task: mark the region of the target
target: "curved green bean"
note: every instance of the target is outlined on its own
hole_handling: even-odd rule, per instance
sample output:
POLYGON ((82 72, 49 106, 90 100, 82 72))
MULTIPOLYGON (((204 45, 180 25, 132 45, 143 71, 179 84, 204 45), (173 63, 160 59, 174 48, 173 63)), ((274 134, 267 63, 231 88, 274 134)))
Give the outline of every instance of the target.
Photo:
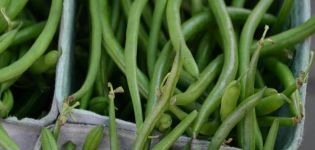
POLYGON ((269 130, 264 146, 263 150, 273 150, 274 148, 274 147, 276 140, 278 132, 279 126, 279 119, 278 121, 277 119, 273 121, 272 125, 269 130))
POLYGON ((14 39, 14 40, 11 45, 14 46, 18 45, 22 43, 27 42, 34 39, 38 37, 38 35, 42 32, 44 27, 45 27, 46 21, 42 21, 44 22, 40 22, 33 25, 31 25, 21 29, 16 35, 14 39))
POLYGON ((194 58, 186 44, 182 29, 181 28, 180 11, 180 7, 182 0, 172 0, 167 2, 166 15, 169 33, 171 42, 175 50, 176 51, 180 51, 178 50, 183 49, 183 64, 186 71, 196 78, 199 77, 199 70, 194 58))
MULTIPOLYGON (((10 20, 11 21, 15 19, 20 13, 23 9, 29 0, 11 0, 8 6, 7 5, 7 9, 4 10, 6 17, 8 17, 10 20)), ((6 20, 5 18, 2 13, 2 15, 0 15, 0 33, 1 33, 5 30, 9 23, 9 29, 12 25, 10 24, 13 22, 7 22, 6 24, 6 20)), ((56 15, 58 15, 57 13, 56 15)))
POLYGON ((300 118, 294 117, 286 117, 270 116, 263 116, 265 117, 260 117, 257 119, 260 127, 270 127, 276 119, 277 120, 279 121, 279 126, 284 127, 284 126, 288 126, 290 127, 294 126, 298 123, 300 122, 300 118))
POLYGON ((13 107, 14 101, 13 95, 11 91, 12 90, 7 89, 9 90, 4 91, 2 97, 1 95, 0 106, 0 117, 3 118, 8 116, 9 114, 9 113, 13 107))
POLYGON ((41 130, 41 146, 42 150, 58 150, 58 146, 56 141, 51 131, 45 127, 41 130))
POLYGON ((196 110, 192 112, 183 120, 169 133, 157 144, 151 149, 154 150, 165 150, 169 149, 172 145, 177 139, 188 127, 194 120, 197 116, 198 112, 196 110))
POLYGON ((194 136, 197 135, 202 125, 207 119, 211 113, 213 113, 215 109, 219 107, 220 103, 220 100, 224 90, 229 83, 235 78, 237 71, 238 67, 237 44, 235 37, 235 32, 234 32, 232 23, 223 0, 208 0, 209 4, 217 22, 222 38, 224 45, 224 61, 223 68, 217 83, 204 102, 200 109, 199 114, 195 122, 193 129, 194 136))
POLYGON ((258 116, 261 116, 272 113, 273 112, 278 109, 286 103, 286 102, 290 104, 291 102, 291 101, 288 97, 283 94, 279 93, 279 94, 272 95, 264 98, 259 102, 255 108, 258 116))
POLYGON ((140 20, 141 14, 147 2, 147 0, 137 0, 135 1, 134 1, 130 9, 128 18, 126 34, 125 53, 124 57, 126 61, 126 63, 125 74, 127 79, 129 90, 133 104, 135 120, 136 120, 137 129, 139 129, 141 125, 143 122, 143 118, 141 104, 140 96, 138 87, 137 72, 137 60, 136 62, 137 54, 137 50, 139 29, 140 20))
POLYGON ((230 5, 237 7, 244 7, 246 0, 232 0, 232 4, 230 5))
POLYGON ((220 111, 221 121, 223 121, 233 112, 237 105, 237 104, 240 94, 241 91, 240 82, 236 80, 235 80, 231 82, 230 83, 226 88, 223 94, 221 101, 221 106, 220 111))
POLYGON ((263 89, 258 92, 242 101, 236 109, 224 120, 218 129, 215 134, 212 138, 211 142, 209 144, 208 150, 216 150, 220 147, 224 140, 237 123, 251 110, 252 110, 262 97, 263 97, 265 89, 263 89))
POLYGON ((283 29, 284 25, 288 18, 288 16, 289 16, 294 3, 294 0, 284 0, 282 3, 282 5, 278 13, 276 22, 273 25, 272 32, 273 34, 278 33, 283 29))
POLYGON ((56 50, 51 50, 53 51, 50 51, 46 54, 41 56, 38 60, 35 61, 29 69, 29 71, 33 74, 40 74, 45 72, 52 68, 56 65, 61 54, 61 52, 56 50))
POLYGON ((14 78, 21 75, 24 72, 43 54, 48 47, 57 29, 61 14, 62 10, 62 0, 52 0, 52 3, 50 12, 47 23, 44 28, 42 32, 37 39, 30 49, 31 50, 27 51, 25 55, 18 60, 8 66, 1 69, 0 70, 0 82, 3 82, 14 78))
POLYGON ((202 95, 202 94, 207 88, 210 83, 214 81, 219 74, 221 70, 219 69, 222 67, 223 63, 223 57, 224 56, 220 55, 210 63, 209 64, 200 75, 200 76, 197 81, 196 81, 189 86, 187 90, 183 93, 176 94, 174 97, 175 97, 176 101, 176 105, 185 105, 189 104, 193 102, 202 95))
POLYGON ((169 114, 165 113, 163 113, 160 118, 156 125, 156 126, 159 130, 160 131, 162 132, 170 128, 172 124, 172 118, 169 114))
POLYGON ((159 119, 163 112, 167 109, 170 102, 171 97, 175 90, 177 82, 178 82, 180 72, 182 65, 182 61, 181 63, 182 58, 181 49, 176 55, 171 71, 164 86, 163 86, 161 90, 162 94, 157 104, 150 114, 147 116, 143 124, 141 130, 137 131, 137 136, 135 142, 133 146, 133 149, 141 150, 144 146, 151 131, 153 130, 154 126, 159 119))
POLYGON ((160 0, 156 2, 153 14, 150 33, 149 40, 149 42, 147 50, 147 64, 148 72, 151 78, 154 71, 154 66, 156 59, 159 34, 161 29, 162 19, 163 14, 164 14, 167 1, 168 0, 160 0))
POLYGON ((216 42, 214 38, 214 37, 209 36, 212 34, 207 34, 202 38, 200 43, 197 49, 196 56, 196 62, 199 68, 199 70, 204 70, 204 69, 207 65, 209 62, 209 58, 211 58, 211 56, 214 50, 214 45, 215 47, 216 42))

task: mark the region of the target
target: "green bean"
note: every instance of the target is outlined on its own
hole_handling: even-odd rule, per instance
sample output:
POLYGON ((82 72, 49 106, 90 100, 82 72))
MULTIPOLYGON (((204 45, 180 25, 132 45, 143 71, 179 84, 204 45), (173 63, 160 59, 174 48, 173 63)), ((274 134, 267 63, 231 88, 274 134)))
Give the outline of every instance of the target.
POLYGON ((294 117, 288 118, 290 117, 286 117, 270 116, 265 116, 263 117, 259 117, 258 120, 259 126, 264 127, 270 127, 275 120, 278 120, 279 122, 279 126, 284 127, 284 126, 288 126, 290 127, 294 126, 298 123, 300 122, 300 118, 294 117))
POLYGON ((64 144, 64 149, 67 150, 76 150, 76 146, 72 141, 68 141, 68 142, 64 144))
POLYGON ((89 11, 91 18, 91 41, 90 50, 91 52, 89 66, 87 75, 83 84, 80 88, 79 90, 78 90, 70 96, 70 99, 78 99, 82 97, 90 88, 92 88, 96 78, 100 63, 101 55, 101 32, 99 32, 101 28, 101 24, 99 18, 99 6, 97 2, 97 1, 90 0, 89 3, 89 11))
POLYGON ((200 44, 197 49, 196 56, 196 62, 199 68, 199 70, 204 70, 204 69, 207 65, 209 63, 209 59, 211 56, 214 50, 215 42, 216 42, 213 37, 209 36, 212 34, 206 34, 201 40, 200 44))
POLYGON ((232 4, 230 5, 237 7, 244 7, 244 6, 246 2, 246 0, 232 0, 232 4))
POLYGON ((33 74, 41 74, 56 66, 56 65, 61 54, 61 52, 56 50, 51 50, 53 51, 50 51, 46 54, 42 56, 32 64, 32 65, 29 69, 29 71, 33 74))
POLYGON ((14 40, 15 37, 18 32, 20 27, 19 27, 15 29, 8 32, 7 32, 0 37, 0 54, 7 50, 7 48, 11 45, 14 40))
POLYGON ((214 81, 219 74, 221 70, 219 69, 222 67, 223 61, 223 57, 224 56, 220 55, 210 63, 209 64, 200 75, 199 79, 189 86, 187 90, 183 93, 176 94, 175 97, 176 101, 176 105, 185 105, 189 104, 193 102, 198 98, 199 98, 209 85, 210 83, 214 81))
POLYGON ((11 111, 12 107, 13 109, 14 100, 12 92, 8 89, 9 90, 4 91, 0 101, 0 117, 3 118, 8 116, 10 111, 11 111))
POLYGON ((0 124, 0 147, 8 150, 20 150, 19 145, 16 144, 14 140, 10 137, 4 128, 2 124, 0 124))
POLYGON ((191 0, 192 14, 193 15, 197 14, 202 11, 203 5, 203 1, 201 0, 191 0))
POLYGON ((142 112, 141 103, 138 86, 137 73, 137 63, 136 59, 137 55, 137 50, 139 29, 140 20, 141 14, 147 2, 147 0, 136 0, 132 5, 130 9, 128 18, 126 36, 125 51, 126 69, 125 67, 126 72, 125 73, 127 80, 132 102, 133 102, 134 114, 136 122, 137 129, 139 129, 143 122, 143 117, 142 112))
POLYGON ((278 33, 283 29, 284 25, 288 18, 288 16, 289 16, 294 3, 294 0, 284 0, 282 3, 282 5, 278 13, 276 22, 273 25, 272 33, 274 33, 272 34, 278 33))
POLYGON ((192 112, 182 121, 167 135, 157 144, 151 149, 154 150, 165 150, 169 149, 172 145, 177 139, 188 127, 194 120, 197 116, 198 112, 196 110, 192 112))
MULTIPOLYGON (((110 131, 109 129, 110 145, 110 149, 114 150, 118 150, 118 145, 119 147, 117 133, 116 129, 116 125, 115 108, 114 100, 115 98, 115 92, 118 92, 117 89, 114 90, 112 85, 110 84, 112 83, 108 83, 109 89, 110 89, 108 97, 109 97, 109 119, 110 123, 109 125, 110 131)), ((124 90, 120 91, 119 92, 124 92, 122 91, 124 90)), ((122 89, 121 86, 120 88, 122 89)))
MULTIPOLYGON (((35 42, 32 46, 29 51, 27 51, 25 55, 21 58, 10 65, 4 68, 0 69, 0 82, 6 81, 14 78, 21 75, 24 72, 43 54, 49 45, 57 29, 61 14, 62 8, 62 0, 53 0, 52 3, 50 12, 47 23, 46 24, 43 30, 35 42)), ((19 3, 21 2, 17 2, 15 3, 19 3)))
POLYGON ((170 39, 175 51, 179 51, 179 49, 183 49, 183 63, 184 67, 190 74, 196 78, 199 77, 199 70, 197 65, 187 45, 186 44, 182 29, 181 28, 180 11, 179 13, 180 8, 181 0, 171 0, 173 1, 168 1, 166 11, 167 22, 170 36, 170 39))
POLYGON ((259 70, 257 70, 255 76, 255 84, 257 88, 263 88, 265 86, 265 82, 262 76, 262 75, 259 70))
POLYGON ((258 124, 257 117, 254 117, 254 121, 255 125, 254 124, 255 130, 255 141, 256 149, 261 150, 263 149, 263 143, 264 145, 263 140, 263 139, 261 131, 258 124))
POLYGON ((14 20, 23 9, 27 3, 29 1, 27 0, 11 0, 8 6, 7 5, 7 9, 3 8, 1 8, 2 15, 0 15, 0 33, 2 33, 8 25, 9 29, 11 28, 13 23, 12 20, 14 20), (11 22, 6 22, 6 21, 10 21, 11 22), (5 20, 8 19, 10 20, 5 20))
POLYGON ((183 120, 187 115, 187 113, 182 110, 178 107, 174 105, 170 105, 168 109, 170 110, 168 111, 171 111, 179 120, 183 120))
POLYGON ((257 105, 256 108, 256 112, 258 116, 261 116, 272 113, 273 112, 278 109, 286 103, 286 102, 290 104, 291 102, 291 101, 288 97, 283 94, 279 93, 279 94, 274 95, 263 98, 257 105))
POLYGON ((90 88, 80 99, 79 102, 80 100, 80 104, 79 108, 82 109, 86 109, 88 107, 89 103, 91 103, 92 100, 90 100, 92 95, 93 89, 94 88, 90 88))
POLYGON ((0 68, 2 68, 6 66, 11 63, 12 59, 13 59, 13 55, 15 55, 10 51, 6 51, 1 54, 0 55, 0 68))
POLYGON ((34 39, 38 37, 38 35, 42 32, 44 27, 46 23, 46 21, 42 21, 44 22, 40 22, 33 25, 31 25, 21 29, 16 35, 14 40, 11 44, 11 46, 15 46, 29 41, 34 39))
POLYGON ((168 62, 171 60, 172 54, 171 48, 170 44, 167 44, 164 48, 160 54, 158 59, 156 63, 155 64, 153 75, 150 82, 150 86, 148 100, 147 102, 145 116, 149 116, 148 115, 152 110, 156 104, 158 100, 159 96, 157 96, 158 94, 158 90, 162 80, 163 76, 167 75, 166 74, 166 72, 170 66, 168 66, 172 63, 168 62))
POLYGON ((161 132, 165 131, 171 127, 172 123, 172 118, 169 114, 165 113, 164 112, 161 116, 161 117, 155 126, 160 130, 158 131, 162 131, 161 132))
POLYGON ((41 130, 41 144, 42 150, 58 150, 58 146, 56 141, 51 131, 45 127, 41 130))
POLYGON ((272 125, 269 130, 264 146, 264 149, 262 150, 273 150, 274 148, 274 147, 276 140, 278 132, 279 126, 279 119, 278 121, 277 119, 273 121, 272 125))
POLYGON ((241 89, 240 88, 240 82, 236 80, 230 82, 228 86, 226 88, 223 94, 221 101, 221 106, 220 111, 221 121, 224 121, 226 117, 230 115, 234 110, 236 108, 237 104, 240 94, 241 89))
POLYGON ((236 41, 232 23, 223 0, 208 0, 209 4, 217 22, 222 38, 224 45, 224 61, 222 71, 218 80, 218 81, 204 102, 200 109, 199 114, 195 122, 193 129, 194 137, 198 132, 202 124, 204 123, 206 119, 215 109, 219 107, 222 94, 227 85, 235 78, 237 72, 238 64, 237 47, 237 43, 236 41))
POLYGON ((141 129, 137 132, 137 136, 134 145, 133 144, 133 149, 142 150, 146 141, 148 136, 153 129, 154 128, 154 124, 158 121, 160 117, 163 113, 168 107, 167 106, 169 105, 172 94, 174 93, 179 76, 182 65, 181 58, 182 55, 180 50, 176 55, 171 71, 169 74, 168 78, 161 90, 162 95, 161 96, 157 104, 150 114, 147 116, 141 129))
MULTIPOLYGON (((285 88, 289 87, 291 84, 295 84, 296 81, 291 71, 287 65, 281 62, 274 58, 269 57, 271 58, 266 58, 263 62, 266 66, 268 70, 275 74, 280 81, 281 83, 284 87, 285 88)), ((300 105, 301 101, 299 91, 297 90, 290 96, 292 100, 290 104, 289 104, 292 115, 296 116, 300 116, 301 114, 300 105)))
POLYGON ((4 0, 0 1, 0 8, 2 8, 6 9, 8 6, 10 2, 10 0, 4 0))
MULTIPOLYGON (((117 40, 116 40, 109 24, 108 14, 107 10, 108 6, 108 1, 104 0, 102 1, 101 2, 101 9, 102 9, 100 14, 102 15, 101 19, 102 25, 102 29, 103 41, 102 43, 105 48, 107 52, 111 57, 123 73, 124 71, 125 73, 125 61, 122 47, 120 45, 117 40)), ((140 91, 144 97, 147 97, 148 95, 148 90, 147 90, 149 86, 148 80, 142 71, 138 69, 137 71, 137 75, 139 80, 139 85, 140 91)))
MULTIPOLYGON (((314 33, 315 33, 315 17, 313 17, 304 23, 296 27, 278 34, 277 34, 267 38, 272 42, 265 43, 264 48, 262 48, 261 54, 264 55, 270 55, 282 52, 287 48, 291 47, 296 44, 304 40, 310 36, 314 33)), ((251 48, 251 51, 255 50, 257 46, 255 43, 254 43, 251 48)))
POLYGON ((238 106, 222 123, 216 132, 214 136, 213 136, 208 148, 210 150, 217 150, 223 142, 230 132, 239 121, 241 121, 245 115, 247 113, 251 111, 249 110, 252 110, 262 97, 263 97, 265 89, 263 89, 258 92, 242 101, 238 106))
POLYGON ((158 44, 158 39, 161 28, 162 21, 162 17, 165 11, 166 2, 168 2, 165 0, 160 0, 156 2, 153 14, 150 33, 149 40, 149 42, 147 50, 147 64, 148 72, 151 78, 154 71, 154 66, 156 59, 158 44))
POLYGON ((121 11, 120 9, 121 9, 120 5, 120 1, 118 0, 117 1, 113 1, 112 6, 111 22, 112 24, 111 23, 112 29, 113 31, 117 31, 117 27, 120 27, 118 26, 119 20, 119 19, 121 11))
POLYGON ((97 150, 98 148, 98 147, 102 141, 104 134, 104 127, 103 125, 99 125, 91 129, 88 133, 86 137, 83 145, 82 150, 97 150))
POLYGON ((300 89, 298 88, 302 85, 297 85, 297 83, 294 83, 290 85, 282 92, 285 96, 289 97, 298 89, 300 89))

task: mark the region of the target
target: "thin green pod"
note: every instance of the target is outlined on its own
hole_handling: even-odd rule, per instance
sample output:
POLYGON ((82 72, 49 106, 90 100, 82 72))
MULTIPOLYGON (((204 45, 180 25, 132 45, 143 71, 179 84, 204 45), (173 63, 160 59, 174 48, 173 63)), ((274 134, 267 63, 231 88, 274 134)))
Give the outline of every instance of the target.
POLYGON ((232 4, 230 5, 237 7, 244 7, 244 6, 246 2, 246 0, 232 0, 232 4))
POLYGON ((0 104, 0 117, 3 118, 7 117, 9 114, 9 113, 13 107, 14 101, 13 95, 10 89, 8 89, 2 93, 0 104))
POLYGON ((17 34, 19 30, 19 27, 15 29, 8 32, 7 32, 0 37, 0 54, 7 50, 8 47, 9 49, 9 46, 13 43, 14 39, 17 34))
POLYGON ((180 7, 182 0, 172 0, 167 2, 166 14, 168 28, 171 42, 173 46, 175 51, 180 51, 178 50, 183 49, 183 65, 186 71, 196 78, 199 77, 199 69, 196 62, 187 45, 186 44, 182 29, 181 28, 180 11, 180 7))
POLYGON ((143 116, 142 112, 140 96, 139 91, 137 73, 137 60, 136 62, 137 56, 138 35, 139 33, 140 19, 142 12, 147 2, 147 0, 137 0, 135 1, 134 1, 130 8, 129 13, 127 25, 126 34, 125 51, 124 56, 126 63, 125 73, 131 98, 133 105, 135 120, 137 128, 138 129, 139 129, 143 122, 143 116))
MULTIPOLYGON (((109 124, 109 131, 110 149, 113 150, 118 150, 119 148, 117 132, 116 124, 115 107, 115 106, 114 102, 115 94, 113 90, 114 89, 111 89, 109 93, 109 124)), ((111 88, 113 87, 109 87, 111 88)))
POLYGON ((0 33, 2 33, 6 28, 7 27, 11 28, 13 23, 12 24, 12 20, 13 20, 18 16, 25 6, 29 0, 11 0, 8 6, 7 5, 7 9, 3 8, 2 9, 1 11, 4 11, 1 13, 6 13, 0 15, 0 33), (5 14, 7 18, 8 17, 9 20, 6 20, 4 16, 5 14), (11 21, 11 22, 7 22, 7 21, 11 21))
POLYGON ((49 45, 57 29, 59 23, 62 10, 62 0, 52 0, 52 3, 48 20, 43 30, 35 42, 29 50, 30 51, 27 51, 25 55, 13 63, 8 66, 1 69, 0 70, 0 82, 6 81, 21 75, 24 72, 45 52, 49 45))
POLYGON ((183 93, 176 94, 175 97, 176 101, 176 105, 187 105, 193 102, 200 97, 207 88, 211 82, 213 82, 219 75, 221 70, 219 69, 222 67, 223 63, 223 57, 221 54, 210 63, 208 65, 200 75, 200 76, 197 81, 196 81, 189 86, 187 90, 183 93))
POLYGON ((46 21, 42 21, 42 22, 37 23, 33 25, 28 26, 19 30, 19 31, 16 35, 11 45, 14 46, 30 41, 37 38, 43 30, 46 24, 46 21))
MULTIPOLYGON (((284 88, 288 88, 291 84, 295 84, 296 82, 296 81, 293 74, 290 69, 287 65, 274 58, 270 57, 269 58, 265 58, 263 62, 267 69, 273 73, 280 81, 284 88)), ((302 103, 299 92, 297 89, 290 97, 292 99, 290 105, 289 103, 290 108, 290 112, 295 116, 299 116, 301 115, 300 104, 302 103)))
POLYGON ((300 119, 296 117, 286 117, 270 116, 263 116, 265 117, 261 117, 257 118, 259 126, 262 127, 268 127, 272 126, 273 122, 276 120, 280 121, 279 122, 279 126, 282 127, 286 126, 291 127, 295 126, 296 125, 300 122, 300 119))
POLYGON ((276 22, 273 24, 272 33, 272 34, 279 33, 283 28, 289 16, 294 3, 294 0, 284 0, 282 3, 282 5, 278 13, 276 22))
POLYGON ((16 143, 8 134, 4 128, 2 124, 0 124, 0 147, 5 149, 8 150, 20 150, 20 148, 18 144, 16 144, 16 143))
POLYGON ((53 50, 51 51, 50 51, 46 54, 41 56, 38 60, 35 61, 29 69, 29 72, 33 74, 41 74, 56 66, 56 65, 61 54, 61 52, 57 50, 53 50))
POLYGON ((279 120, 275 119, 277 120, 274 120, 270 128, 267 136, 266 139, 263 150, 272 150, 274 149, 274 145, 275 145, 278 132, 279 126, 279 120))
POLYGON ((166 75, 167 71, 170 66, 171 62, 170 61, 172 56, 171 45, 169 44, 167 44, 164 48, 160 54, 158 59, 156 63, 155 64, 153 75, 150 82, 150 86, 148 99, 146 107, 145 116, 149 116, 148 115, 153 109, 157 102, 159 97, 156 95, 160 92, 158 90, 160 85, 162 81, 164 76, 166 75))
POLYGON ((103 138, 104 134, 104 127, 103 125, 99 125, 95 127, 90 130, 85 139, 82 150, 97 150, 103 138))
POLYGON ((212 34, 206 34, 201 40, 201 41, 197 49, 196 56, 196 62, 199 68, 199 70, 204 70, 204 68, 208 65, 209 61, 209 59, 211 56, 214 50, 214 45, 215 47, 216 42, 212 36, 209 36, 212 34))
POLYGON ((232 23, 227 10, 225 4, 223 0, 208 0, 209 4, 217 22, 222 38, 224 45, 223 49, 224 53, 224 61, 221 74, 216 84, 204 102, 202 106, 199 111, 199 114, 194 124, 193 131, 195 137, 197 135, 202 125, 207 119, 205 119, 219 107, 221 98, 224 90, 229 83, 235 78, 237 71, 238 67, 238 62, 237 45, 236 38, 232 23))
POLYGON ((273 95, 264 98, 259 102, 255 108, 256 110, 256 114, 259 116, 261 116, 269 114, 277 110, 281 107, 286 103, 291 103, 291 101, 288 97, 281 93, 273 95))
POLYGON ((263 139, 261 131, 258 124, 257 117, 254 118, 255 120, 254 119, 255 123, 255 127, 254 125, 255 129, 255 145, 256 145, 255 149, 260 150, 264 149, 263 148, 264 142, 263 144, 263 139))
POLYGON ((159 34, 161 30, 162 18, 165 11, 167 0, 160 0, 156 2, 152 18, 151 28, 149 37, 149 41, 147 51, 147 64, 148 72, 151 78, 154 71, 154 66, 156 59, 158 44, 158 40, 159 34))
POLYGON ((157 144, 151 149, 154 150, 165 150, 169 149, 172 145, 177 139, 178 137, 182 135, 182 134, 189 126, 194 120, 197 116, 198 112, 196 110, 192 112, 183 120, 169 133, 157 144))
MULTIPOLYGON (((261 55, 265 56, 266 55, 270 55, 280 53, 284 51, 287 48, 291 47, 300 42, 304 40, 310 36, 315 33, 315 17, 313 17, 308 20, 302 24, 296 27, 270 37, 268 37, 268 39, 273 42, 266 42, 264 46, 261 51, 261 55)), ((255 42, 251 47, 251 52, 252 52, 257 48, 257 44, 255 42)))
POLYGON ((48 129, 44 127, 41 131, 41 146, 42 150, 58 150, 58 146, 56 140, 53 135, 51 131, 48 129))
POLYGON ((10 0, 4 0, 0 1, 0 8, 2 8, 6 9, 8 6, 10 2, 10 0))
POLYGON ((76 146, 72 141, 68 141, 68 142, 64 144, 64 150, 76 150, 76 146))
POLYGON ((141 129, 137 133, 136 139, 133 146, 133 149, 143 149, 149 135, 153 129, 155 124, 156 124, 160 117, 166 109, 167 109, 170 102, 172 96, 176 88, 176 84, 177 84, 182 66, 182 64, 181 60, 182 60, 181 51, 180 51, 176 54, 175 58, 171 71, 164 85, 161 90, 162 94, 157 104, 153 110, 152 111, 146 118, 143 124, 141 129))
POLYGON ((107 114, 108 107, 110 102, 109 103, 109 98, 106 96, 97 96, 99 97, 95 97, 91 99, 90 100, 88 105, 88 109, 99 114, 107 114))
POLYGON ((231 130, 235 127, 237 123, 241 121, 245 115, 247 113, 251 111, 249 110, 252 110, 262 97, 263 97, 265 89, 262 89, 262 90, 247 98, 239 104, 237 108, 224 120, 218 129, 215 134, 212 138, 211 142, 209 144, 208 150, 218 150, 226 137, 227 137, 231 130))
POLYGON ((100 8, 98 1, 94 0, 90 0, 89 3, 89 11, 91 18, 91 34, 90 55, 90 59, 88 71, 85 79, 83 84, 82 85, 79 90, 78 90, 70 96, 70 99, 78 99, 82 97, 89 89, 93 87, 96 78, 100 63, 101 55, 101 38, 102 36, 100 31, 101 29, 101 23, 99 17, 100 17, 99 12, 99 6, 100 8))
POLYGON ((91 100, 92 102, 91 97, 93 92, 93 88, 89 89, 80 99, 79 98, 80 104, 79 108, 81 109, 85 109, 89 107, 90 106, 94 106, 94 104, 89 104, 92 103, 91 100))
POLYGON ((224 91, 221 101, 221 105, 220 110, 221 121, 224 121, 226 117, 227 117, 233 112, 237 105, 238 100, 240 95, 241 88, 240 86, 240 82, 237 80, 235 80, 231 82, 230 83, 226 88, 224 91))

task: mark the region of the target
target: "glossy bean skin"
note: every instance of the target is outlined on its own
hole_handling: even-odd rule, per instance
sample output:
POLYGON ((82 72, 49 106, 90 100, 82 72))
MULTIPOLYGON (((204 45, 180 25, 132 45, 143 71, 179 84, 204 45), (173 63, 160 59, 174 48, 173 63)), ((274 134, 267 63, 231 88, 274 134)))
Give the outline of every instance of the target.
POLYGON ((230 115, 231 112, 233 112, 237 105, 238 100, 240 95, 241 88, 240 86, 240 82, 236 80, 234 80, 227 86, 223 94, 221 102, 221 106, 220 111, 221 121, 224 121, 226 117, 230 115))
POLYGON ((226 86, 235 78, 237 72, 238 66, 237 44, 232 24, 226 8, 225 4, 223 0, 208 0, 212 11, 215 16, 223 41, 224 45, 224 61, 222 71, 219 78, 217 83, 204 102, 199 112, 199 114, 194 124, 193 131, 195 137, 200 130, 201 126, 209 115, 214 112, 215 109, 219 107, 220 103, 220 99, 226 86))
POLYGON ((67 150, 76 150, 76 146, 73 142, 69 141, 68 142, 64 144, 64 149, 67 150))
POLYGON ((103 125, 99 125, 95 127, 90 130, 87 135, 84 141, 83 148, 82 146, 82 150, 97 150, 103 138, 104 134, 104 127, 103 125))
POLYGON ((288 17, 289 16, 294 3, 294 0, 284 0, 280 9, 278 13, 276 22, 273 25, 272 33, 274 33, 272 34, 278 33, 282 30, 284 26, 286 21, 287 21, 288 17))
POLYGON ((154 150, 165 150, 169 149, 172 145, 177 139, 177 138, 183 134, 183 133, 194 120, 197 116, 197 111, 193 111, 184 119, 169 133, 157 144, 151 149, 154 150))
POLYGON ((261 116, 272 113, 273 112, 281 107, 286 103, 291 103, 291 100, 285 95, 281 93, 273 95, 264 98, 257 104, 256 108, 256 112, 258 116, 261 116))
POLYGON ((260 91, 249 97, 240 104, 239 105, 222 123, 216 132, 214 136, 213 136, 208 148, 210 150, 215 150, 219 149, 224 140, 237 123, 244 117, 246 113, 253 109, 255 106, 263 96, 264 95, 264 91, 265 89, 260 90, 260 91))
POLYGON ((45 26, 46 22, 47 21, 42 21, 44 22, 40 22, 33 25, 31 25, 21 29, 16 35, 14 40, 11 45, 14 46, 27 42, 36 38, 42 31, 45 26))
POLYGON ((280 121, 279 122, 279 126, 282 127, 287 126, 291 127, 296 125, 296 124, 300 122, 300 118, 294 117, 286 117, 270 116, 266 116, 262 117, 259 117, 258 120, 259 126, 264 127, 268 127, 272 126, 273 122, 276 120, 280 121))
POLYGON ((9 114, 9 113, 13 107, 14 101, 13 95, 10 89, 5 90, 2 94, 0 104, 0 117, 3 118, 7 117, 9 114))
POLYGON ((47 23, 44 28, 42 32, 37 39, 30 49, 31 50, 27 51, 25 55, 13 63, 1 69, 0 70, 0 82, 6 81, 16 77, 20 75, 24 72, 45 52, 51 41, 57 29, 59 22, 62 10, 62 0, 53 0, 52 3, 50 12, 47 23))
POLYGON ((58 150, 58 146, 56 140, 53 135, 51 131, 49 129, 45 128, 44 127, 41 131, 41 148, 44 150, 58 150))

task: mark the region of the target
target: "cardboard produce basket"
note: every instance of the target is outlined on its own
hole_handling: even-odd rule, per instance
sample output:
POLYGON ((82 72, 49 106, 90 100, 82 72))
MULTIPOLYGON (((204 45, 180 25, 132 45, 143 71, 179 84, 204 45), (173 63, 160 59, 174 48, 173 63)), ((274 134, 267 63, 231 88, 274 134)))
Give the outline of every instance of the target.
MULTIPOLYGON (((75 0, 64 0, 64 11, 62 24, 62 28, 60 36, 60 47, 63 51, 63 55, 58 65, 55 95, 54 100, 60 111, 65 96, 69 94, 72 83, 71 81, 72 71, 72 65, 76 63, 72 61, 73 53, 73 37, 76 31, 73 30, 74 23, 73 23, 75 0)), ((99 124, 105 124, 105 137, 102 144, 102 149, 109 149, 108 138, 108 117, 99 115, 90 111, 75 109, 72 114, 75 120, 70 119, 66 125, 62 127, 61 137, 58 143, 62 146, 66 141, 71 140, 77 144, 78 148, 82 146, 86 135, 89 129, 99 124)), ((288 150, 297 149, 301 143, 303 135, 303 131, 305 116, 302 121, 297 126, 281 128, 279 132, 277 144, 277 149, 288 150)), ((304 22, 310 18, 310 0, 296 0, 288 23, 288 28, 294 27, 304 22)), ((302 71, 309 62, 310 39, 295 45, 296 53, 292 67, 292 69, 296 76, 302 71)), ((132 142, 135 138, 135 124, 117 119, 117 125, 121 149, 130 149, 132 142)), ((190 139, 187 137, 180 137, 174 145, 173 149, 180 149, 190 139)), ((209 142, 195 140, 193 143, 194 148, 206 149, 209 142)), ((300 89, 301 96, 304 104, 305 103, 306 87, 305 83, 300 89)), ((222 147, 222 149, 236 149, 238 148, 226 147, 222 147)), ((39 149, 39 139, 35 149, 39 149)), ((286 113, 288 110, 283 109, 281 113, 286 113)), ((153 143, 158 141, 152 140, 153 143)))

